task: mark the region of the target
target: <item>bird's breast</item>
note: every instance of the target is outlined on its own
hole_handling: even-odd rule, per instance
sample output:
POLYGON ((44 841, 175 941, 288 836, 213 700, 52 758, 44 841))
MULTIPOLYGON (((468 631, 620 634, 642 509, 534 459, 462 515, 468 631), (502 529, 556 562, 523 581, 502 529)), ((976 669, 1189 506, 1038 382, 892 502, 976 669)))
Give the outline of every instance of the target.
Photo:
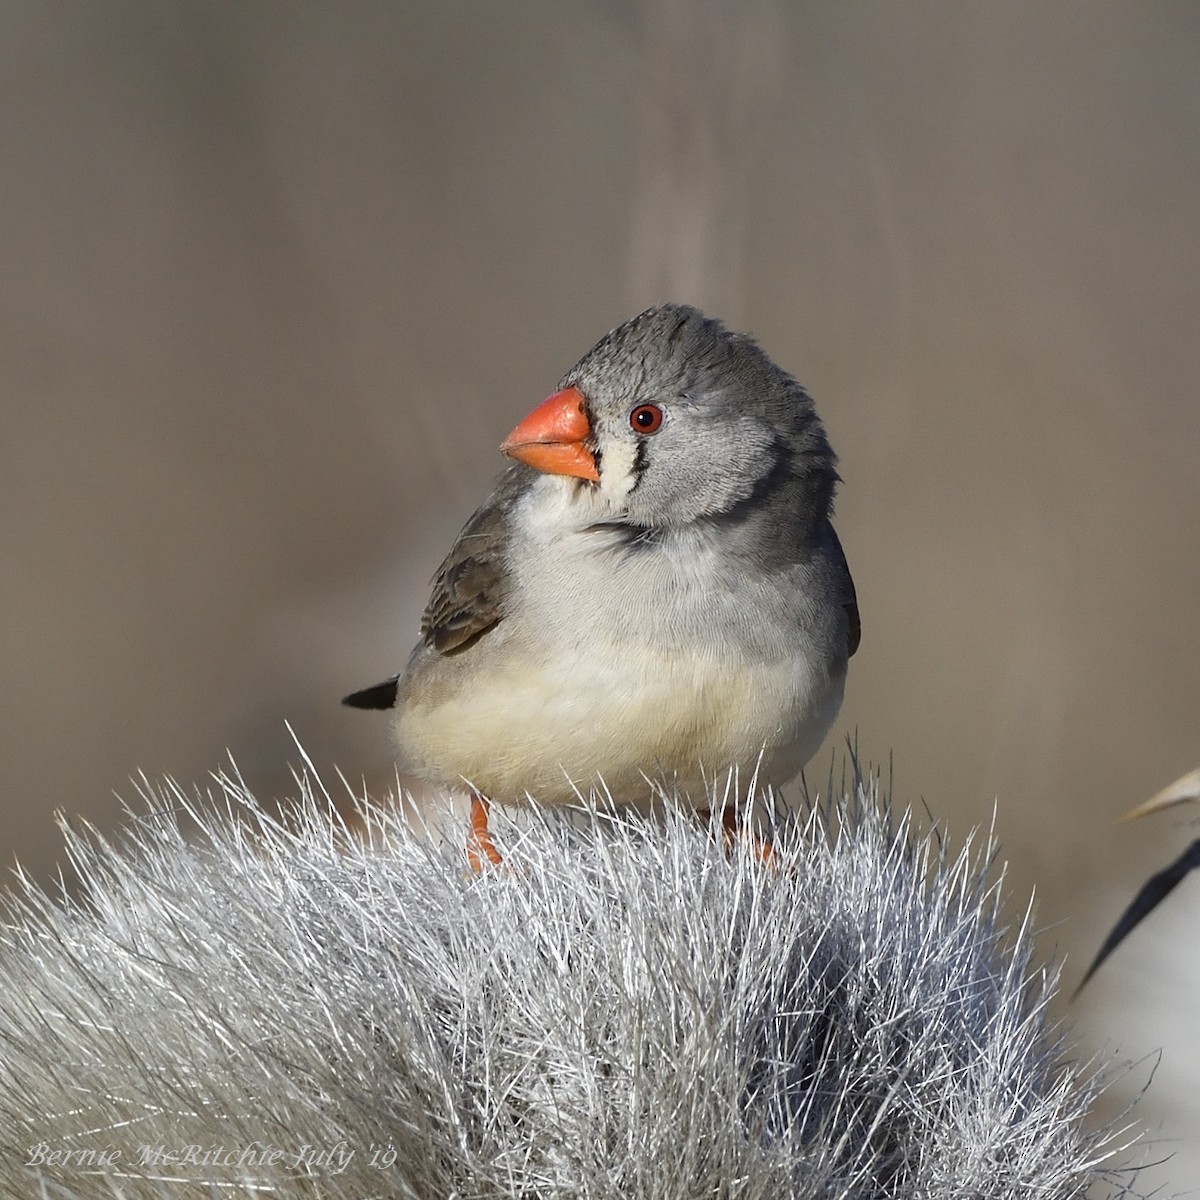
POLYGON ((729 568, 696 553, 689 559, 634 549, 527 563, 509 617, 465 653, 429 663, 429 686, 413 688, 398 712, 396 729, 409 767, 450 787, 465 781, 496 799, 520 800, 526 793, 553 803, 602 784, 619 800, 646 793, 645 776, 673 783, 701 804, 707 783, 732 766, 759 773, 764 782, 779 784, 794 776, 819 745, 840 707, 845 667, 826 648, 831 642, 793 600, 766 582, 712 577, 729 568))

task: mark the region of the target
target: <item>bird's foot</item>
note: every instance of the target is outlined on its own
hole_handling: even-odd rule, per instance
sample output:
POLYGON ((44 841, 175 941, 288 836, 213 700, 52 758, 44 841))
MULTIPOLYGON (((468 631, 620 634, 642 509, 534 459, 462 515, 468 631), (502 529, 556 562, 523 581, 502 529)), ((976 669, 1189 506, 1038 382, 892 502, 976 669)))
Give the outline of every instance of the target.
POLYGON ((473 793, 471 804, 469 831, 466 846, 468 860, 471 870, 476 873, 482 873, 486 862, 499 867, 504 861, 492 840, 488 823, 489 801, 478 793, 473 793))
MULTIPOLYGON (((722 809, 721 822, 723 842, 727 851, 731 850, 737 841, 741 841, 748 845, 760 860, 769 865, 775 863, 776 853, 770 839, 755 832, 747 823, 742 821, 736 806, 730 805, 722 809)), ((707 822, 711 822, 711 809, 700 809, 697 813, 701 820, 707 822)))

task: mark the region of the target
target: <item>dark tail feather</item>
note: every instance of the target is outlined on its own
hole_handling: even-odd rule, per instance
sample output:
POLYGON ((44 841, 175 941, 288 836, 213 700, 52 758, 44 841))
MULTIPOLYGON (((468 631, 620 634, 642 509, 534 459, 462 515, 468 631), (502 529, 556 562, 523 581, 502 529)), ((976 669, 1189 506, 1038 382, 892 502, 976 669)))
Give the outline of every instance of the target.
POLYGON ((353 693, 343 698, 342 703, 348 706, 363 709, 388 709, 395 706, 398 693, 398 674, 383 682, 353 693))

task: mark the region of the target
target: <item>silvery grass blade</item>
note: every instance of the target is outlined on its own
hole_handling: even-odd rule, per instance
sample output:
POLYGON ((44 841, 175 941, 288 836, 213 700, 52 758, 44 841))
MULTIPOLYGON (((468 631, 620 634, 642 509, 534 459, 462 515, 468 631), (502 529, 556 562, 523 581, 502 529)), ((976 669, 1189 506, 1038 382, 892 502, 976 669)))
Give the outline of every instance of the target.
POLYGON ((19 878, 0 938, 0 1197, 96 1197, 549 1198, 673 1200, 704 1198, 1058 1198, 1131 1194, 1136 1177, 1118 1165, 1129 1135, 1089 1123, 1100 1084, 1091 1068, 1072 1061, 1045 1012, 1057 975, 1032 966, 1029 923, 1005 929, 990 839, 957 850, 885 802, 857 772, 846 796, 817 798, 793 816, 767 804, 771 857, 666 802, 651 817, 619 810, 605 796, 582 796, 572 820, 533 806, 514 821, 492 809, 505 865, 472 875, 460 846, 437 842, 364 797, 351 829, 308 775, 290 812, 269 818, 232 771, 200 796, 169 783, 151 791, 116 843, 91 830, 64 830, 78 887, 54 896, 19 878))

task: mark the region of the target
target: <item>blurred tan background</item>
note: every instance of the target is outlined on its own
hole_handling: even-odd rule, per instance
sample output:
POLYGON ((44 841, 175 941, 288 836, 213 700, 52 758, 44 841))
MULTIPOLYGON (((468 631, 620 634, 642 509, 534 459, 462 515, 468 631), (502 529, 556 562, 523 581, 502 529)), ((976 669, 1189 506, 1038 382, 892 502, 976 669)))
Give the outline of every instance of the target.
MULTIPOLYGON (((228 752, 264 798, 291 791, 289 720, 320 769, 383 782, 391 769, 384 721, 338 707, 340 695, 392 673, 409 650, 431 571, 501 464, 497 442, 603 332, 658 299, 693 301, 757 336, 813 392, 843 462, 839 525, 860 592, 865 633, 833 747, 855 730, 865 759, 894 763, 899 798, 925 804, 957 836, 995 818, 1016 896, 1037 887, 1043 950, 1068 954, 1071 986, 1133 890, 1196 834, 1181 816, 1115 829, 1118 813, 1200 762, 1200 486, 1200 6, 1169 3, 834 4, 660 0, 376 4, 12 0, 0 10, 0 573, 3 857, 45 874, 58 856, 55 807, 113 827, 135 771, 202 783, 228 752)), ((1200 1182, 1198 879, 1108 964, 1075 1009, 1084 1049, 1120 1061, 1164 1048, 1143 1116, 1179 1156, 1157 1175, 1181 1188, 1200 1182)))

